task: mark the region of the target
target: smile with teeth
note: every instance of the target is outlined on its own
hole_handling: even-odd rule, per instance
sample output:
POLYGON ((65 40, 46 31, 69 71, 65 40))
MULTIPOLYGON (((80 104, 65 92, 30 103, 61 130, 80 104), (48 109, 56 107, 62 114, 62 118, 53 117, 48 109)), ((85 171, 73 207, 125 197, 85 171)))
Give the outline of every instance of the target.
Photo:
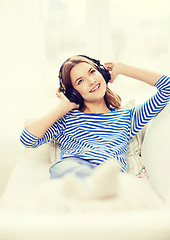
POLYGON ((90 92, 94 92, 96 90, 100 87, 100 83, 96 85, 90 92))

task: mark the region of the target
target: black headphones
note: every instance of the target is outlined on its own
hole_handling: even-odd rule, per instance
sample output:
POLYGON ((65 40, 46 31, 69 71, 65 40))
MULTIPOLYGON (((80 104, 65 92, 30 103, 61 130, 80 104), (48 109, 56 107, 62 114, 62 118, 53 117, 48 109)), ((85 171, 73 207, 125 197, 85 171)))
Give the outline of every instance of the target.
MULTIPOLYGON (((62 69, 64 65, 70 58, 63 63, 59 71, 59 87, 60 91, 64 93, 64 94, 70 101, 80 105, 79 109, 81 109, 82 108, 84 104, 84 100, 80 93, 72 87, 68 89, 65 90, 64 86, 63 88, 62 77, 62 69)), ((102 75, 106 82, 107 84, 111 78, 110 74, 108 70, 105 66, 100 63, 100 61, 89 57, 85 55, 76 55, 79 56, 84 57, 90 60, 95 64, 96 68, 102 75)))

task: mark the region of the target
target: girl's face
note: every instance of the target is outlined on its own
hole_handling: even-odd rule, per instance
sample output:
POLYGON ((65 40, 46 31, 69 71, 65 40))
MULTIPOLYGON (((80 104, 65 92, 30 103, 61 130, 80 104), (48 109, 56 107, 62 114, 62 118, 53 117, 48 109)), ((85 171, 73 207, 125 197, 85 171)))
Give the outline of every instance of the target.
POLYGON ((84 100, 84 102, 97 102, 102 99, 103 99, 106 91, 106 84, 105 80, 99 71, 89 64, 84 62, 83 62, 74 66, 71 71, 70 74, 71 81, 74 89, 75 89, 80 93, 84 100))

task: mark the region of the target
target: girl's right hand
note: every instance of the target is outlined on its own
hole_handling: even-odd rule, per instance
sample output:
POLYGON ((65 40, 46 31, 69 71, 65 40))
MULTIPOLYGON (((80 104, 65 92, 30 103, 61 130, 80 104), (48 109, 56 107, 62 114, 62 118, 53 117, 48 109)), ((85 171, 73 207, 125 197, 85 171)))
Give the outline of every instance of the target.
POLYGON ((108 63, 104 63, 105 67, 111 72, 111 78, 109 82, 111 82, 112 83, 117 77, 119 73, 119 63, 107 62, 108 63))
POLYGON ((64 93, 59 90, 61 89, 58 89, 56 93, 57 97, 61 100, 61 104, 62 103, 64 107, 68 108, 70 110, 74 109, 78 109, 79 108, 79 104, 73 103, 75 102, 70 102, 70 100, 63 94, 64 93))

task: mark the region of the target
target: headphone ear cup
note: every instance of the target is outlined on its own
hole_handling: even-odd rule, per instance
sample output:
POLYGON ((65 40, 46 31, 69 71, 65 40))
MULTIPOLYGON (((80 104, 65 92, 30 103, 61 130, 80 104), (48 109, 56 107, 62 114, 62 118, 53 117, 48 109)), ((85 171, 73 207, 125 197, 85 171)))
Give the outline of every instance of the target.
POLYGON ((70 101, 80 105, 80 107, 83 106, 84 100, 80 93, 76 90, 72 88, 70 88, 65 91, 65 95, 70 101))
POLYGON ((101 65, 98 67, 99 72, 101 73, 104 78, 107 84, 111 78, 110 73, 107 68, 103 65, 99 64, 101 65))
MULTIPOLYGON (((61 81, 59 81, 59 90, 65 94, 65 90, 63 86, 62 85, 61 81)), ((60 79, 59 78, 59 80, 60 80, 60 79)))

